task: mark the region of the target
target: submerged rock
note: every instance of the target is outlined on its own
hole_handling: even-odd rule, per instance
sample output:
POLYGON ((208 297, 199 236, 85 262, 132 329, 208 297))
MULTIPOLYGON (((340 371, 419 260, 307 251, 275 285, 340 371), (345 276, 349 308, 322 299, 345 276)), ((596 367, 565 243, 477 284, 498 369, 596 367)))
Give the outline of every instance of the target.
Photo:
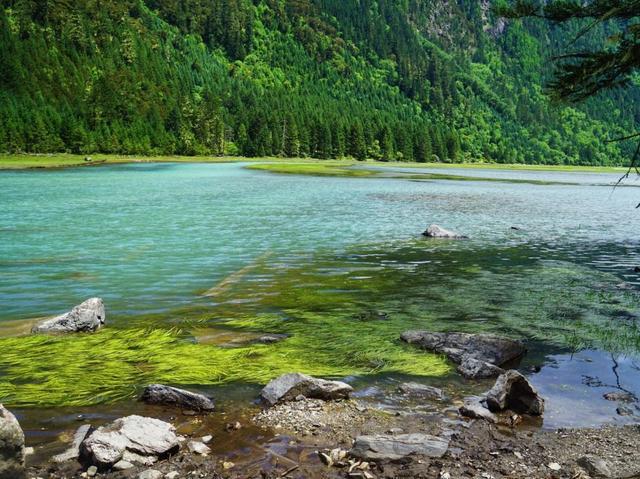
POLYGON ((604 399, 609 401, 624 402, 630 403, 636 401, 637 399, 635 395, 629 392, 625 392, 621 391, 622 392, 613 392, 607 393, 603 395, 604 399))
POLYGON ((486 402, 490 410, 495 412, 508 409, 521 414, 527 414, 537 416, 541 416, 544 412, 544 399, 540 397, 536 390, 524 376, 515 370, 509 370, 498 378, 494 386, 486 394, 486 402))
POLYGON ((367 310, 356 314, 352 315, 352 319, 359 321, 385 321, 390 319, 389 314, 385 312, 376 310, 367 310))
POLYGON ((25 449, 25 441, 24 434, 15 416, 0 404, 0 479, 19 479, 24 477, 25 449))
POLYGON ((425 236, 430 238, 449 239, 466 239, 469 237, 445 229, 435 224, 431 224, 423 234, 425 236))
POLYGON ((348 398, 353 389, 350 385, 337 381, 330 381, 316 378, 300 373, 291 373, 278 377, 267 384, 261 393, 262 399, 269 405, 274 405, 279 402, 295 400, 299 396, 303 396, 307 398, 314 399, 330 400, 348 398))
POLYGON ((404 383, 399 386, 398 390, 404 394, 411 396, 432 399, 441 401, 447 398, 446 397, 441 389, 434 387, 413 382, 407 382, 409 383, 404 383))
POLYGON ((215 409, 215 405, 212 399, 202 394, 196 393, 182 389, 159 384, 154 384, 146 387, 141 396, 141 401, 150 404, 160 404, 183 408, 198 411, 211 411, 215 409))
POLYGON ((449 440, 425 434, 414 434, 382 435, 361 436, 356 438, 353 447, 350 452, 351 456, 361 459, 370 460, 396 460, 414 454, 435 458, 440 458, 447 452, 449 445, 449 440))
POLYGON ((73 439, 72 444, 69 449, 64 452, 53 457, 52 460, 59 463, 68 461, 78 459, 80 455, 80 448, 82 443, 90 431, 91 426, 87 424, 79 427, 74 435, 73 439))
POLYGON ((271 344, 279 342, 284 340, 290 337, 286 334, 276 334, 269 333, 261 336, 255 339, 254 343, 265 344, 271 344))
POLYGON ((103 326, 106 320, 106 316, 104 304, 102 298, 91 298, 75 307, 70 311, 61 315, 51 318, 39 323, 32 328, 32 333, 62 333, 85 332, 94 332, 103 326))
POLYGON ((401 339, 410 344, 414 344, 426 350, 446 355, 451 360, 461 366, 457 370, 466 377, 475 379, 480 378, 496 377, 503 371, 498 367, 518 358, 526 352, 524 345, 519 341, 487 334, 474 334, 453 332, 449 333, 436 333, 425 331, 408 331, 401 334, 401 339))
POLYGON ((102 468, 109 468, 122 460, 134 463, 147 465, 152 464, 161 458, 179 449, 179 438, 175 432, 175 428, 170 424, 157 419, 134 415, 121 418, 92 432, 81 444, 81 458, 92 464, 102 468))

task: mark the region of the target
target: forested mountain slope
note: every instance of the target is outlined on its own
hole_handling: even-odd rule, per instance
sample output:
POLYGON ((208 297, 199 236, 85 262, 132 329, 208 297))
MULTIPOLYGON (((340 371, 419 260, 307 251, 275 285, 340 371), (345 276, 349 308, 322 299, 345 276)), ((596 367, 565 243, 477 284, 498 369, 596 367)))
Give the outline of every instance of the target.
MULTIPOLYGON (((224 154, 370 158, 392 160, 439 161, 492 161, 509 163, 620 164, 628 160, 627 145, 604 141, 632 130, 637 119, 640 94, 634 89, 609 93, 578 107, 551 105, 542 88, 551 72, 549 58, 578 31, 529 22, 495 19, 487 0, 4 0, 0 12, 0 151, 148 154, 224 154)), ((615 32, 615 26, 605 24, 582 41, 598 42, 615 32)))

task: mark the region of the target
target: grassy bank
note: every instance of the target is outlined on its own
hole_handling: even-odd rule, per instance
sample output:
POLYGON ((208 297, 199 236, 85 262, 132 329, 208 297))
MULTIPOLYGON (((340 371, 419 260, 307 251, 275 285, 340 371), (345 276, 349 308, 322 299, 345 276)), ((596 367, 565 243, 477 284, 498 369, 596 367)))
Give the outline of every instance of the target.
POLYGON ((58 168, 139 162, 219 163, 244 161, 277 163, 278 167, 261 165, 254 167, 281 173, 311 174, 329 176, 371 176, 371 173, 344 170, 344 167, 355 165, 390 166, 397 168, 448 168, 547 171, 619 173, 626 171, 625 167, 611 167, 552 165, 536 165, 481 163, 467 163, 451 164, 441 163, 385 162, 374 161, 360 162, 348 159, 342 160, 320 160, 310 159, 225 157, 203 156, 130 156, 99 154, 89 156, 92 161, 85 161, 86 155, 60 154, 0 154, 0 169, 58 168), (296 163, 288 165, 292 161, 296 163))

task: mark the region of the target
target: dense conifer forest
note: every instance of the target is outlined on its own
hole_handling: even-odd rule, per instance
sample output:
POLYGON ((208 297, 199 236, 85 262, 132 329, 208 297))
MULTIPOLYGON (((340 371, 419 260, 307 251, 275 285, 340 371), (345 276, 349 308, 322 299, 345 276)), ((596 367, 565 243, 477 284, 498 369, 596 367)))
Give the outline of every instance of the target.
MULTIPOLYGON (((608 91, 577 106, 553 104, 543 88, 553 73, 550 60, 579 32, 580 24, 556 26, 532 20, 497 19, 490 0, 3 0, 0 14, 0 151, 146 154, 226 155, 372 159, 428 162, 490 161, 503 163, 616 165, 628 162, 633 145, 606 141, 632 132, 640 114, 637 88, 608 91)), ((602 44, 618 27, 614 24, 601 24, 579 41, 602 44)))

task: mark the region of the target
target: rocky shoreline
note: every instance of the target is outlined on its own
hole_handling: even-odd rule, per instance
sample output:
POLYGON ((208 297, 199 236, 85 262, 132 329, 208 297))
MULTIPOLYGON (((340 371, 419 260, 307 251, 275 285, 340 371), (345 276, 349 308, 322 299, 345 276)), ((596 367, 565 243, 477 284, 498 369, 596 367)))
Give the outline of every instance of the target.
MULTIPOLYGON (((207 417, 226 414, 218 411, 213 399, 197 392, 160 384, 147 385, 138 400, 173 412, 168 420, 134 414, 100 425, 82 424, 69 439, 68 449, 32 465, 22 430, 14 415, 0 405, 0 479, 61 479, 93 477, 111 479, 248 478, 434 478, 445 479, 468 478, 627 478, 640 477, 640 426, 544 431, 539 428, 546 403, 523 374, 511 368, 527 351, 522 342, 493 335, 420 331, 406 331, 400 339, 422 349, 447 356, 467 381, 494 378, 496 383, 481 396, 453 397, 432 385, 410 382, 398 384, 397 394, 409 402, 389 411, 373 401, 363 400, 350 384, 291 372, 273 380, 260 391, 259 406, 251 406, 242 417, 226 416, 225 426, 184 428, 184 424, 203 425, 207 417), (247 427, 255 431, 251 446, 234 442, 234 436, 247 427)), ((34 328, 35 333, 94 331, 106 324, 103 301, 95 298, 34 328)), ((606 394, 604 399, 621 402, 623 408, 638 402, 633 395, 618 392, 606 394)))

